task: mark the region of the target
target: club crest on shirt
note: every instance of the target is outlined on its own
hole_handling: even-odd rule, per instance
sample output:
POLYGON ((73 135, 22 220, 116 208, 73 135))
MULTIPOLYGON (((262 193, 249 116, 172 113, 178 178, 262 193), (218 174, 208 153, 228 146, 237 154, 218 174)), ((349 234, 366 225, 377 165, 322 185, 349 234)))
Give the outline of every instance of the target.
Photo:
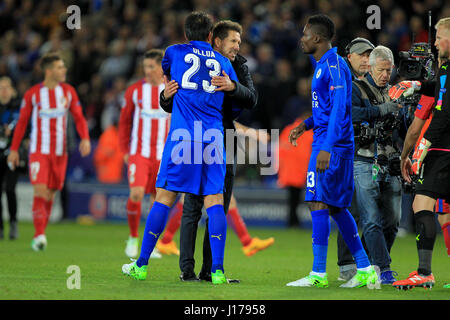
POLYGON ((64 108, 66 108, 67 104, 67 100, 65 96, 62 96, 60 99, 60 105, 64 108))
POLYGON ((316 78, 317 80, 320 76, 321 74, 321 70, 320 67, 316 74, 316 78))

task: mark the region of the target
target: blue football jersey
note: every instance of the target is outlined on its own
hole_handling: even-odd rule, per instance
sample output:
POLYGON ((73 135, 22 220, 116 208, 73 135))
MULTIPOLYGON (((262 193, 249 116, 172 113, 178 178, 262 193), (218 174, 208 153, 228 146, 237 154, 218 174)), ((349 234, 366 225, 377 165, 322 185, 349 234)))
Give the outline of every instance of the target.
POLYGON ((343 157, 347 159, 352 158, 354 153, 354 137, 351 112, 352 108, 352 78, 351 73, 344 59, 337 54, 337 48, 335 47, 327 51, 318 62, 311 57, 314 69, 311 87, 312 95, 312 116, 305 121, 307 129, 313 128, 314 132, 313 139, 313 150, 335 151, 343 157))
MULTIPOLYGON (((213 50, 209 43, 202 41, 191 41, 186 44, 179 44, 171 46, 166 49, 162 64, 163 71, 171 80, 175 80, 179 85, 178 92, 174 95, 172 116, 171 121, 171 126, 168 139, 170 139, 173 131, 177 129, 185 129, 189 131, 193 141, 209 142, 204 140, 204 131, 207 129, 219 129, 223 136, 223 125, 222 106, 224 97, 224 93, 220 91, 216 92, 216 87, 211 85, 211 78, 214 76, 223 76, 222 71, 226 72, 231 80, 238 82, 236 74, 228 58, 213 50), (202 128, 201 137, 198 128, 202 128), (201 120, 201 126, 198 124, 201 120), (194 135, 194 126, 196 129, 194 135)), ((186 137, 180 137, 180 140, 186 140, 186 137)))

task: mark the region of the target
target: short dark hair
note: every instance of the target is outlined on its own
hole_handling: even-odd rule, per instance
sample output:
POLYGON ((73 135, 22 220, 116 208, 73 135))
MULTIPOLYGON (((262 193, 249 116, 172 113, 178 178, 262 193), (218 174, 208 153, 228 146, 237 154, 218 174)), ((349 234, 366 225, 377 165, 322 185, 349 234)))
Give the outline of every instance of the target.
POLYGON ((62 60, 61 56, 57 53, 55 52, 51 52, 46 54, 41 58, 40 62, 40 66, 41 70, 45 71, 48 68, 52 66, 53 62, 60 60, 62 60))
POLYGON ((335 26, 331 18, 326 15, 322 14, 317 14, 319 15, 314 15, 308 18, 307 24, 310 24, 313 28, 316 33, 331 41, 335 34, 335 26))
POLYGON ((144 53, 144 59, 152 59, 159 63, 161 63, 164 55, 164 51, 160 49, 150 49, 144 53))
POLYGON ((242 27, 239 23, 231 21, 232 20, 224 20, 216 23, 213 28, 212 33, 212 42, 214 45, 214 41, 217 37, 222 40, 226 38, 227 37, 230 30, 238 32, 240 34, 242 34, 242 27))
POLYGON ((212 21, 206 13, 196 11, 189 14, 186 18, 184 27, 186 36, 189 41, 206 41, 210 32, 211 32, 213 25, 212 21))

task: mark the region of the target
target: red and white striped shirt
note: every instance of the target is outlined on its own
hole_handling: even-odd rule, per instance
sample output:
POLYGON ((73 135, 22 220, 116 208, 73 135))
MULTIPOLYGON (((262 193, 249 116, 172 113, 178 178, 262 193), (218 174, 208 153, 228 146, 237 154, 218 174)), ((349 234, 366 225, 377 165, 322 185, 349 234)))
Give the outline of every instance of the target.
POLYGON ((162 90, 164 90, 164 84, 157 86, 152 86, 143 79, 131 85, 127 90, 125 94, 125 103, 122 108, 119 123, 119 134, 121 150, 124 154, 134 155, 138 154, 145 158, 161 160, 163 150, 169 127, 169 114, 162 109, 159 104, 159 97, 162 90))
POLYGON ((55 88, 51 89, 39 83, 28 90, 24 95, 21 106, 19 119, 15 129, 11 146, 11 150, 18 150, 22 139, 25 133, 29 121, 31 116, 30 154, 40 154, 61 156, 67 153, 66 141, 67 117, 67 112, 70 111, 74 119, 77 131, 81 139, 89 139, 89 133, 86 119, 84 118, 78 96, 74 88, 70 85, 66 83, 59 83, 55 88))

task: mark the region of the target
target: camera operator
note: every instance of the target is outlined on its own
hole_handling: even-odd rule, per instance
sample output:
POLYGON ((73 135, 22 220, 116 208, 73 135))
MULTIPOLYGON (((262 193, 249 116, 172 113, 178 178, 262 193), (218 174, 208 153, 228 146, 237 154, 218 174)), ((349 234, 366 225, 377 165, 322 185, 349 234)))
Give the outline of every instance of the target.
MULTIPOLYGON (((352 75, 352 80, 362 80, 367 74, 369 67, 369 55, 375 47, 370 41, 364 38, 358 37, 350 42, 345 48, 346 56, 344 59, 349 67, 352 75)), ((353 257, 344 240, 340 232, 338 233, 337 240, 337 251, 338 259, 337 263, 339 267, 339 276, 338 280, 344 281, 348 281, 356 274, 357 270, 353 257)), ((356 202, 356 195, 354 193, 351 205, 350 211, 357 225, 359 224, 359 214, 356 202)), ((361 240, 365 248, 364 237, 362 235, 361 240)))
POLYGON ((352 119, 355 129, 355 150, 354 173, 357 209, 360 215, 360 223, 368 254, 372 264, 377 266, 380 270, 380 280, 382 284, 392 284, 395 280, 394 273, 390 268, 391 261, 390 252, 397 233, 401 214, 401 182, 399 177, 388 168, 389 160, 396 154, 398 155, 392 135, 394 128, 390 128, 388 124, 402 106, 392 102, 389 96, 389 81, 394 65, 393 55, 391 50, 383 46, 378 46, 372 50, 369 59, 369 73, 361 80, 354 80, 352 88, 352 119))
POLYGON ((418 270, 412 272, 407 279, 394 282, 393 286, 399 289, 408 289, 416 287, 432 287, 435 282, 431 269, 432 254, 437 231, 435 222, 434 209, 437 198, 444 199, 448 202, 450 198, 450 102, 448 90, 450 90, 450 62, 450 17, 441 19, 435 26, 436 32, 436 39, 434 44, 438 51, 439 71, 435 82, 404 81, 396 85, 391 95, 398 97, 410 94, 415 90, 427 95, 434 95, 435 105, 431 122, 413 156, 412 163, 407 156, 412 149, 410 145, 406 145, 402 163, 402 167, 408 182, 412 181, 408 174, 414 173, 418 175, 418 182, 413 203, 413 208, 416 224, 416 241, 419 260, 418 270))
MULTIPOLYGON (((0 80, 0 200, 3 189, 3 183, 5 183, 5 189, 7 198, 10 222, 9 237, 11 239, 15 239, 18 237, 17 216, 17 202, 15 188, 18 178, 18 171, 11 171, 7 164, 6 158, 9 147, 11 143, 12 135, 15 124, 19 116, 19 112, 20 100, 16 98, 16 93, 13 87, 11 79, 7 77, 1 77, 0 80)), ((4 234, 3 219, 2 215, 3 207, 0 201, 0 240, 4 238, 4 234)))

